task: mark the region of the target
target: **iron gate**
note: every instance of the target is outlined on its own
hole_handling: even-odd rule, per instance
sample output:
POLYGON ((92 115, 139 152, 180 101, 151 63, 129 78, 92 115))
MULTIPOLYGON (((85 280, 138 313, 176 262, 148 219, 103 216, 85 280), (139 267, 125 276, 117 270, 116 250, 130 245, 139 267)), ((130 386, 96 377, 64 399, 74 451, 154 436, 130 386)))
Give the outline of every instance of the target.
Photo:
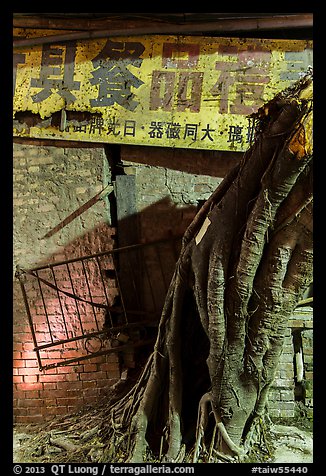
POLYGON ((71 364, 85 359, 151 343, 154 337, 166 294, 179 252, 181 239, 179 238, 129 246, 27 269, 17 266, 16 275, 20 283, 32 338, 40 370, 71 364))

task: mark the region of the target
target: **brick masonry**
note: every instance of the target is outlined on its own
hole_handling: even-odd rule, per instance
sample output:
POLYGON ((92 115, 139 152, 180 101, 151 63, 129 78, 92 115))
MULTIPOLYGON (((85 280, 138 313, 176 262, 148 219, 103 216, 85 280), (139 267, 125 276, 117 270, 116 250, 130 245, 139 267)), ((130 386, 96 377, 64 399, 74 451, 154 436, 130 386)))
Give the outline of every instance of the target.
MULTIPOLYGON (((102 148, 67 148, 29 144, 20 144, 14 143, 14 269, 18 263, 22 268, 29 268, 112 249, 116 229, 111 226, 107 200, 101 200, 59 231, 49 238, 44 238, 45 234, 100 191, 108 183, 109 169, 102 148)), ((13 332, 14 358, 14 412, 15 422, 25 424, 39 422, 57 415, 66 414, 94 401, 104 394, 110 386, 119 380, 122 370, 117 353, 84 361, 80 364, 65 366, 43 371, 39 370, 18 280, 14 280, 13 290, 14 304, 13 332)), ((33 308, 37 338, 41 343, 45 327, 45 319, 39 292, 34 288, 35 299, 33 308)), ((57 362, 61 359, 60 349, 50 350, 45 353, 45 363, 57 362)), ((112 289, 112 295, 116 294, 116 289, 112 289)), ((70 305, 66 299, 65 306, 70 305)))
POLYGON ((309 307, 299 307, 290 320, 285 338, 281 357, 271 391, 269 397, 269 408, 271 416, 279 418, 294 418, 296 415, 296 402, 301 402, 305 405, 307 415, 312 417, 313 405, 313 341, 312 337, 313 331, 313 310, 309 307), (295 356, 296 350, 294 346, 294 333, 299 334, 299 338, 303 364, 303 379, 302 383, 296 382, 296 371, 295 356))
MULTIPOLYGON (((18 264, 25 268, 34 267, 112 249, 114 244, 116 230, 112 225, 111 209, 107 198, 98 202, 51 237, 43 238, 48 232, 102 189, 111 180, 111 172, 102 147, 69 147, 51 146, 43 141, 37 144, 25 142, 14 144, 14 268, 18 264)), ((137 225, 137 241, 145 242, 182 234, 191 221, 202 202, 208 198, 227 172, 240 159, 237 154, 212 151, 197 151, 131 146, 121 146, 121 157, 124 167, 124 173, 134 178, 133 204, 135 208, 137 225)), ((72 412, 81 407, 94 402, 106 393, 112 384, 125 377, 126 368, 135 367, 134 354, 125 355, 122 363, 120 357, 115 353, 66 366, 39 371, 19 283, 14 279, 14 414, 16 423, 33 423, 72 412)), ((302 342, 304 357, 305 398, 312 407, 312 358, 311 317, 297 316, 289 325, 281 360, 270 398, 270 410, 273 416, 293 417, 295 406, 294 356, 292 334, 294 329, 302 329, 302 342)), ((39 293, 34 288, 35 296, 34 308, 38 337, 42 338, 45 317, 42 313, 39 293)), ((56 349, 44 355, 48 362, 60 360, 64 352, 56 349)), ((117 292, 113 286, 111 292, 112 299, 117 292)))

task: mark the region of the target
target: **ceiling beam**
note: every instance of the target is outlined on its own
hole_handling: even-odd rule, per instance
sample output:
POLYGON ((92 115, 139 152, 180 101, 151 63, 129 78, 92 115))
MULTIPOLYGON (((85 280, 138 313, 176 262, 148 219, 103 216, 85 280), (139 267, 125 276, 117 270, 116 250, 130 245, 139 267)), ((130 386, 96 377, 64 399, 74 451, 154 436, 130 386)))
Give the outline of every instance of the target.
MULTIPOLYGON (((14 47, 33 46, 48 43, 109 37, 124 36, 132 36, 152 34, 172 34, 176 35, 183 34, 201 34, 206 33, 215 34, 250 31, 273 30, 279 29, 312 28, 313 24, 313 14, 306 14, 284 15, 256 18, 245 18, 221 19, 217 21, 196 22, 186 23, 142 22, 141 26, 136 21, 119 21, 111 24, 109 28, 93 30, 89 29, 68 33, 31 38, 18 39, 13 42, 14 47)), ((69 29, 76 29, 76 23, 80 21, 75 19, 73 24, 69 23, 69 29)), ((49 23, 49 28, 53 28, 49 23)))

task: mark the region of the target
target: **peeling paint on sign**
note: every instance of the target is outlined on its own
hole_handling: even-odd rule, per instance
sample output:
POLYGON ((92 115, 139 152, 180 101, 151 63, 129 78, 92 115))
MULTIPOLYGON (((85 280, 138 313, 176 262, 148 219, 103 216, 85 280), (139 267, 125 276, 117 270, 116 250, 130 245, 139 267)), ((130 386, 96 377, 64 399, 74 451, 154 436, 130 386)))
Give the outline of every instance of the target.
POLYGON ((14 55, 14 135, 24 137, 51 138, 67 140, 207 149, 242 151, 247 149, 253 137, 253 125, 248 116, 279 92, 298 79, 312 62, 312 42, 299 40, 238 39, 179 36, 154 36, 107 38, 95 40, 76 41, 17 49, 14 55), (38 118, 32 124, 19 120, 19 113, 30 112, 38 118), (65 120, 58 123, 52 118, 63 109, 65 120), (78 113, 87 113, 87 119, 78 117, 78 113))

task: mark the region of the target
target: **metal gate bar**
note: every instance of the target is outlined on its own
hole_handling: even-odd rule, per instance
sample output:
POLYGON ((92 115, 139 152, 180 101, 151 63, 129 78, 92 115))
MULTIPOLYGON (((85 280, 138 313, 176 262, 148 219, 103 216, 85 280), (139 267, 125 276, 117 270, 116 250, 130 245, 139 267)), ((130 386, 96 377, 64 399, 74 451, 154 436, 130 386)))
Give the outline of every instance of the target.
POLYGON ((139 337, 145 329, 157 326, 169 282, 172 276, 181 241, 180 236, 169 239, 148 243, 133 245, 49 264, 29 269, 22 269, 18 264, 16 274, 20 283, 34 346, 40 370, 66 365, 93 357, 123 350, 129 347, 136 347, 147 344, 153 340, 139 337), (63 358, 48 364, 42 352, 55 350, 59 346, 63 358), (110 294, 110 281, 116 291, 115 301, 110 294), (41 333, 40 328, 40 316, 43 316, 44 325, 41 333), (127 341, 117 341, 121 332, 127 341), (69 356, 65 359, 64 354, 67 349, 71 350, 69 356), (120 267, 121 256, 127 267, 120 267), (125 300, 126 291, 128 298, 128 307, 125 300), (40 333, 43 337, 43 342, 39 339, 40 333), (39 318, 36 325, 36 312, 39 318), (171 268, 165 267, 168 262, 171 268), (115 346, 111 345, 114 339, 115 346), (134 303, 132 308, 129 303, 134 303))

